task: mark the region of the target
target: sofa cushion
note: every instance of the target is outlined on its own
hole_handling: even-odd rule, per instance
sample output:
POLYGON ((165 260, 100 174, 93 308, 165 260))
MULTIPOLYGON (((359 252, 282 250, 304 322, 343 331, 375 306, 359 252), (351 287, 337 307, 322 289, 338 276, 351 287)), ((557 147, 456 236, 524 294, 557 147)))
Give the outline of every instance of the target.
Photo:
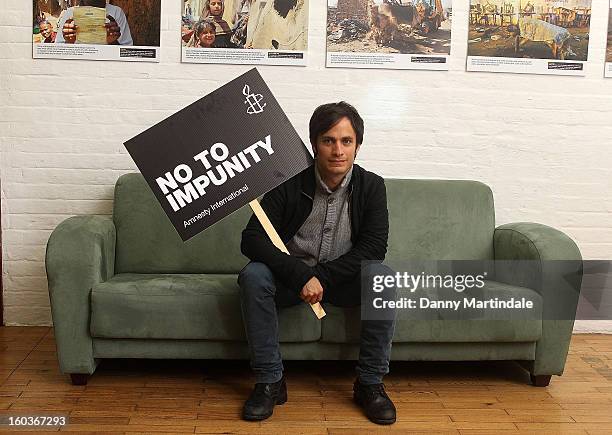
MULTIPOLYGON (((108 338, 161 339, 193 339, 246 341, 241 312, 237 274, 118 274, 108 281, 94 286, 91 292, 91 317, 90 332, 93 337, 108 338)), ((279 313, 280 342, 305 342, 319 340, 321 335, 320 323, 306 304, 301 304, 281 309, 279 313)))
MULTIPOLYGON (((494 210, 492 193, 488 186, 480 182, 457 180, 430 180, 386 179, 390 226, 388 261, 397 261, 433 259, 439 260, 452 259, 493 259, 494 210)), ((240 236, 252 212, 247 205, 186 242, 182 241, 140 173, 121 175, 116 184, 113 217, 117 232, 116 257, 116 273, 238 273, 248 260, 240 254, 240 236), (223 250, 223 255, 219 255, 220 246, 223 250)))
POLYGON ((495 227, 495 219, 492 193, 489 187, 482 183, 474 181, 450 180, 430 180, 386 179, 390 229, 389 244, 386 260, 390 262, 413 260, 478 260, 493 259, 493 235, 495 227))
POLYGON ((241 234, 252 212, 247 205, 186 242, 181 239, 141 174, 134 173, 121 176, 116 183, 113 217, 117 232, 115 273, 238 273, 248 261, 240 252, 241 234))
MULTIPOLYGON (((468 320, 459 320, 459 314, 445 310, 433 309, 411 310, 399 309, 393 342, 397 343, 404 342, 528 342, 537 341, 542 335, 542 298, 538 293, 530 289, 487 280, 485 286, 476 293, 466 290, 459 298, 474 296, 479 300, 498 297, 500 300, 512 297, 519 299, 523 297, 534 302, 534 308, 528 312, 522 309, 517 309, 510 311, 488 310, 486 318, 472 318, 468 320)), ((324 308, 327 314, 322 321, 322 341, 335 343, 358 342, 359 338, 361 312, 360 307, 350 308, 340 308, 324 303, 324 308)), ((404 297, 438 299, 434 290, 422 290, 413 294, 398 292, 398 297, 404 297)))

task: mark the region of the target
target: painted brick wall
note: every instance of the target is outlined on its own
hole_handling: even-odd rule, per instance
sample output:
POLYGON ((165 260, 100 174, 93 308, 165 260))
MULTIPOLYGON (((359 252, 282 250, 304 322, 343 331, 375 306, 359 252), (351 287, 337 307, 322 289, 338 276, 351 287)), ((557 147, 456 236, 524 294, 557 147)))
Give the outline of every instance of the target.
MULTIPOLYGON (((589 63, 584 78, 465 72, 468 1, 454 3, 453 44, 450 72, 430 72, 340 69, 325 69, 325 3, 320 0, 311 1, 310 55, 307 67, 264 67, 260 70, 303 138, 307 138, 307 123, 312 110, 321 103, 344 99, 356 105, 366 120, 366 137, 358 163, 387 177, 465 179, 478 179, 490 185, 495 193, 497 222, 535 221, 561 228, 577 241, 585 258, 599 259, 612 257, 612 79, 602 79, 608 0, 594 0, 589 63)), ((180 64, 179 38, 180 0, 162 0, 162 62, 157 64, 81 61, 31 60, 31 2, 27 0, 3 0, 0 20, 0 127, 5 320, 7 325, 50 325, 51 320, 44 265, 45 244, 51 231, 60 221, 74 214, 110 214, 113 184, 120 174, 136 169, 121 143, 246 70, 246 66, 180 64)), ((578 323, 575 330, 612 330, 612 322, 578 323)))

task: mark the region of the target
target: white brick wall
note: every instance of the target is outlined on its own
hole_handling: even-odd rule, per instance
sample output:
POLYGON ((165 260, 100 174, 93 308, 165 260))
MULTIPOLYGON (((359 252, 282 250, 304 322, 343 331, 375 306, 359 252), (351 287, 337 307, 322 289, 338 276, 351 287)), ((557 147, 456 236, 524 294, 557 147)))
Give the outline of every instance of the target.
MULTIPOLYGON (((388 177, 478 179, 490 185, 495 193, 497 222, 535 221, 561 228, 577 241, 586 259, 609 259, 612 255, 612 122, 612 80, 602 78, 608 0, 593 0, 590 57, 585 78, 465 72, 468 0, 454 3, 453 46, 449 72, 325 69, 325 3, 321 0, 311 1, 310 55, 307 67, 261 67, 260 70, 303 138, 307 139, 307 123, 312 110, 321 103, 344 99, 356 105, 366 120, 366 136, 359 163, 388 177)), ((75 214, 107 214, 111 211, 112 186, 119 175, 136 168, 121 143, 248 69, 244 66, 180 64, 179 36, 180 0, 162 0, 162 62, 158 64, 82 61, 31 60, 31 0, 3 0, 0 18, 0 128, 5 322, 9 325, 50 325, 51 321, 44 267, 45 243, 51 231, 62 219, 75 214)), ((578 323, 576 330, 612 330, 612 322, 578 323)))

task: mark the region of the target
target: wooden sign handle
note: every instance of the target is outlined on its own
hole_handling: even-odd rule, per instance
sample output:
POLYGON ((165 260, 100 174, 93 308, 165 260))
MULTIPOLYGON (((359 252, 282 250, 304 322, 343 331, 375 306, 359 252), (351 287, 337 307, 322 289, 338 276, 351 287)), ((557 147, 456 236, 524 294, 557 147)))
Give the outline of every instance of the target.
MULTIPOLYGON (((264 229, 275 246, 283 252, 289 255, 289 253, 286 247, 257 199, 253 199, 249 204, 264 229)), ((326 314, 319 302, 310 305, 318 319, 323 318, 326 314)))

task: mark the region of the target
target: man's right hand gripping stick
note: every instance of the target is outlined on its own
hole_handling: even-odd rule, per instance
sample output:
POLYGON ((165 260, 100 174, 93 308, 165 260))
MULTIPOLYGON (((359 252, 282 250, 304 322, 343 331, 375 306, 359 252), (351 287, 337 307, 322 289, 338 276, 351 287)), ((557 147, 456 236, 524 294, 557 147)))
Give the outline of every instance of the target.
MULTIPOLYGON (((256 199, 248 203, 271 240, 275 246, 283 252, 289 254, 287 249, 274 227, 271 223, 265 212, 257 199, 256 199)), ((318 319, 323 318, 326 314, 319 302, 310 305, 318 319)))

